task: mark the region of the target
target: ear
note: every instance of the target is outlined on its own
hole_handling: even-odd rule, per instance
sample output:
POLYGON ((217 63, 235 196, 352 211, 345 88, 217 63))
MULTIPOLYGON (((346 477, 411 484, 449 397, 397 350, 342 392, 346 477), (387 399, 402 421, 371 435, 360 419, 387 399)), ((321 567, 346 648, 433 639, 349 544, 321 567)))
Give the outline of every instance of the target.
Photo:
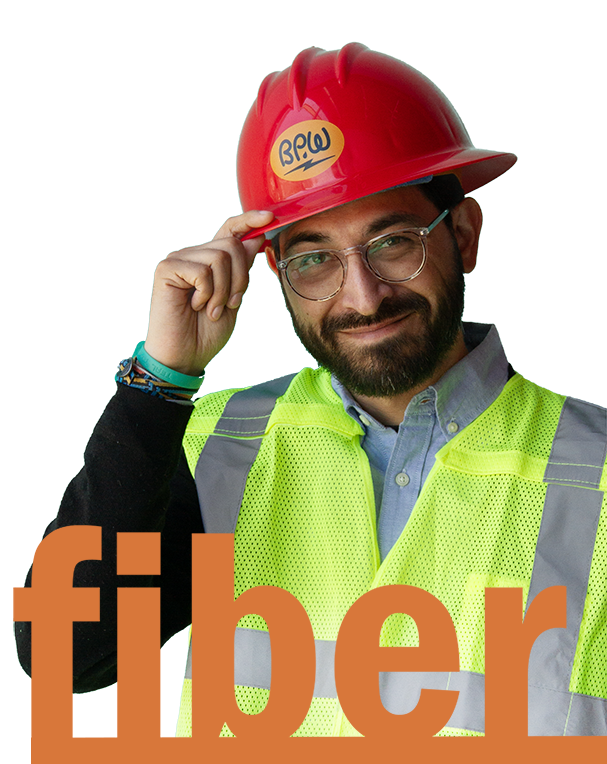
POLYGON ((466 197, 451 213, 454 233, 460 250, 465 274, 473 271, 476 265, 479 240, 482 223, 482 211, 476 200, 470 197, 466 197))
POLYGON ((276 259, 274 249, 272 246, 266 246, 265 251, 266 257, 268 264, 277 277, 279 273, 276 263, 276 259))

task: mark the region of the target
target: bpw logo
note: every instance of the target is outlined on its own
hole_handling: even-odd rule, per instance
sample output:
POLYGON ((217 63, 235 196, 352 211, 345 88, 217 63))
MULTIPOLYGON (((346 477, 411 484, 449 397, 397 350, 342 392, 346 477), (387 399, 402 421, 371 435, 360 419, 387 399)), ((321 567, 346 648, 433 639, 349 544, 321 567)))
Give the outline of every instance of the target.
POLYGON ((336 162, 344 149, 344 136, 340 129, 335 125, 329 122, 320 120, 308 120, 294 125, 282 132, 273 145, 270 158, 272 168, 275 174, 283 180, 300 181, 317 175, 323 172, 336 162))

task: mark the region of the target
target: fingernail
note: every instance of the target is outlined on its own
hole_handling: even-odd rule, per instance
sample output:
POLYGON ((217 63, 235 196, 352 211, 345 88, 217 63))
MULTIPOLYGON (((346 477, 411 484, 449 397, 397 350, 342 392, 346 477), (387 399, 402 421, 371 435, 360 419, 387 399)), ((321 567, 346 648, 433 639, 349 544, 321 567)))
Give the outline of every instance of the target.
POLYGON ((222 314, 223 308, 222 306, 219 306, 214 309, 212 313, 212 317, 214 320, 218 320, 222 314))
POLYGON ((243 295, 243 293, 237 293, 233 295, 232 295, 228 303, 228 307, 231 308, 235 308, 239 306, 241 302, 243 295))

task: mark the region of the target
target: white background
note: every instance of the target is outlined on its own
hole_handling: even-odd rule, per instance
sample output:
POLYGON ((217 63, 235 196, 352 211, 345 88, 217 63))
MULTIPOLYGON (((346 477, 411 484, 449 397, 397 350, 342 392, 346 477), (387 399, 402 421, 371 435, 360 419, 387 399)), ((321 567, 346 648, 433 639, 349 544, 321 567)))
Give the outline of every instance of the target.
MULTIPOLYGON (((458 109, 477 147, 515 152, 520 161, 509 173, 475 194, 486 214, 478 270, 469 277, 465 318, 496 323, 513 366, 527 377, 553 390, 607 405, 604 317, 605 305, 605 74, 602 3, 596 2, 427 2, 239 2, 176 1, 26 2, 6 4, 0 20, 1 121, 2 389, 3 491, 1 660, 5 703, 3 745, 16 764, 29 760, 29 681, 16 662, 11 630, 11 588, 20 586, 45 527, 55 514, 64 486, 80 468, 87 437, 113 390, 115 366, 145 335, 153 268, 169 251, 208 240, 227 216, 240 211, 235 182, 235 153, 240 127, 265 74, 288 67, 298 50, 313 45, 333 50, 354 39, 409 62, 436 82, 458 109)), ((253 267, 251 284, 232 341, 207 371, 206 391, 252 384, 296 370, 311 362, 294 337, 277 285, 261 258, 253 267)), ((75 699, 75 734, 87 736, 115 735, 115 688, 75 699)), ((163 735, 173 735, 188 637, 184 632, 165 647, 163 661, 163 735)))

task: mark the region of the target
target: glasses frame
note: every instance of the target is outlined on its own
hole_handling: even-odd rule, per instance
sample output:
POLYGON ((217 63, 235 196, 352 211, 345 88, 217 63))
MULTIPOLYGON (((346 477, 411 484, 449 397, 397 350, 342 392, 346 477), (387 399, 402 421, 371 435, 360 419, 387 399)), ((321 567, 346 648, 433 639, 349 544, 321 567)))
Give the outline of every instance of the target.
POLYGON ((301 252, 281 260, 277 261, 276 265, 279 271, 285 275, 289 287, 297 294, 304 299, 312 301, 326 301, 336 296, 341 290, 345 284, 347 276, 347 269, 348 263, 347 258, 350 254, 359 253, 368 269, 380 280, 387 283, 404 283, 410 281, 419 276, 425 266, 427 258, 427 249, 426 240, 431 231, 449 214, 450 210, 446 209, 435 218, 427 227, 398 229, 375 237, 364 244, 350 247, 341 250, 323 249, 301 252), (411 232, 418 235, 422 243, 423 256, 421 265, 414 274, 403 279, 389 279, 382 276, 374 269, 368 259, 368 250, 375 242, 387 236, 406 232, 411 232), (320 298, 314 298, 303 295, 294 287, 290 280, 287 269, 290 262, 299 257, 312 255, 320 253, 328 253, 337 257, 342 266, 342 281, 338 288, 330 295, 320 298))

